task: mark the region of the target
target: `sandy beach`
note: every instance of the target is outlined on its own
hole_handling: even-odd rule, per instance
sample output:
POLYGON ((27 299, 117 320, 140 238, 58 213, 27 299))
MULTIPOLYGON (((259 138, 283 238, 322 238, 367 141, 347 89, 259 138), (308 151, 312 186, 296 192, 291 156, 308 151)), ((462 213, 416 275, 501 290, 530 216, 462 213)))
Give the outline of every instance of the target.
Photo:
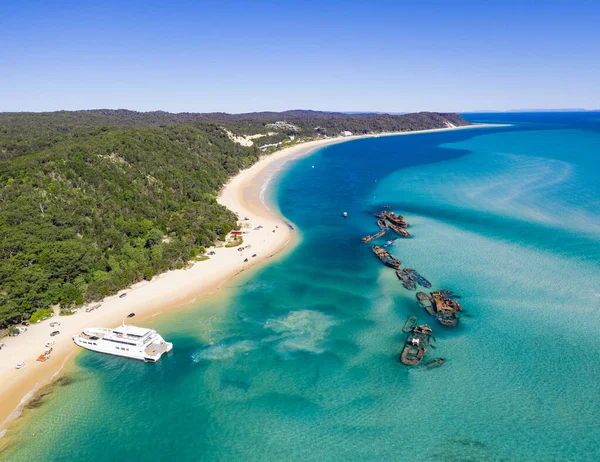
MULTIPOLYGON (((264 157, 250 168, 241 172, 229 181, 220 193, 218 201, 238 215, 242 226, 244 246, 251 245, 249 249, 240 251, 236 248, 211 248, 216 253, 207 260, 196 262, 187 269, 171 271, 154 277, 152 281, 141 282, 115 295, 96 303, 103 304, 100 308, 87 313, 83 307, 72 316, 57 316, 30 327, 20 336, 0 339, 7 345, 0 351, 0 432, 4 429, 9 421, 19 415, 21 406, 42 387, 50 382, 78 349, 72 341, 72 336, 88 327, 112 327, 118 325, 130 313, 136 313, 133 323, 140 325, 154 315, 166 312, 216 291, 233 276, 264 261, 287 246, 294 238, 294 232, 275 208, 264 202, 264 191, 273 176, 290 160, 305 156, 326 145, 353 140, 363 136, 351 136, 307 142, 290 147, 264 157), (55 341, 50 359, 45 362, 39 362, 35 359, 43 353, 45 344, 51 340, 55 341), (23 368, 16 370, 15 365, 21 361, 27 362, 23 368), (54 328, 49 325, 51 321, 60 322, 60 326, 54 328), (50 338, 50 333, 58 329, 61 334, 50 338), (118 296, 127 293, 123 299, 118 296)), ((484 125, 474 125, 465 127, 450 127, 431 131, 477 128, 484 125)), ((364 136, 400 135, 422 132, 404 132, 364 136)))

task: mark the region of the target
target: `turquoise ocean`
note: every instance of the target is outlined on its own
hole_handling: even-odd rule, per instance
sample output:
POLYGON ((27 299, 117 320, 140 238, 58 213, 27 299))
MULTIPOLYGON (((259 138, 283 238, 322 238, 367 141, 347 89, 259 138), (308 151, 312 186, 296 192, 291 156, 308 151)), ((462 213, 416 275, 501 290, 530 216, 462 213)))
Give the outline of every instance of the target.
POLYGON ((9 432, 0 460, 203 460, 207 461, 480 460, 600 460, 600 113, 542 113, 538 114, 465 114, 473 122, 507 123, 511 126, 366 139, 330 146, 289 164, 271 186, 271 198, 301 237, 299 246, 257 269, 234 278, 220 293, 146 323, 174 343, 174 350, 154 365, 84 351, 67 367, 65 378, 37 408, 26 412, 18 431, 9 432), (360 237, 378 230, 372 213, 384 205, 405 216, 414 238, 397 241, 388 248, 406 266, 415 268, 438 288, 448 288, 460 295, 464 313, 456 329, 443 328, 416 305, 415 293, 404 290, 392 270, 381 265, 360 237), (397 360, 406 336, 401 330, 411 314, 433 327, 435 339, 425 358, 444 357, 448 361, 437 369, 407 368, 397 360))

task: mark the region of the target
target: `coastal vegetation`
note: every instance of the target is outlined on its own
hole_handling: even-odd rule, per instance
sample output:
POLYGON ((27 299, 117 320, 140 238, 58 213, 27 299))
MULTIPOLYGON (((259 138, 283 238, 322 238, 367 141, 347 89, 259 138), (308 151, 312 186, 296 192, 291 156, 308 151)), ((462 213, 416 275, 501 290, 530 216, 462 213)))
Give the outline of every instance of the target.
POLYGON ((43 320, 44 318, 51 317, 54 313, 52 309, 52 308, 47 307, 49 308, 43 308, 36 311, 32 314, 29 320, 32 323, 36 323, 39 321, 43 320))
POLYGON ((238 229, 237 216, 216 202, 218 191, 231 176, 257 161, 265 145, 272 144, 274 149, 299 140, 338 135, 342 132, 365 133, 388 131, 409 131, 469 124, 457 114, 424 113, 403 115, 326 113, 310 111, 289 111, 285 113, 225 114, 171 114, 163 112, 141 113, 130 111, 63 111, 54 113, 2 113, 0 120, 0 327, 41 315, 39 311, 54 306, 65 308, 98 299, 167 270, 183 267, 216 241, 223 241, 230 231, 238 229))

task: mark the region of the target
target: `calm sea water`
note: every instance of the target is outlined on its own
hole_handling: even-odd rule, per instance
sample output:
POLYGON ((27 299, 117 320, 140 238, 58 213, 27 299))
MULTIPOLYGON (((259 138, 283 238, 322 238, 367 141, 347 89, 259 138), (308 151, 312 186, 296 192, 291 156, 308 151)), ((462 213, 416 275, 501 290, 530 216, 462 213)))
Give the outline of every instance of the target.
POLYGON ((152 325, 176 345, 173 352, 156 365, 83 352, 69 368, 68 377, 74 381, 56 387, 40 408, 27 412, 21 428, 0 457, 6 460, 108 460, 112 459, 260 461, 281 460, 598 460, 600 422, 600 114, 468 114, 469 120, 515 124, 507 127, 362 140, 328 147, 295 163, 280 176, 273 194, 281 210, 303 236, 298 248, 261 269, 234 279, 225 292, 171 315, 156 318, 152 325), (466 315, 454 330, 441 327, 416 305, 414 293, 404 290, 391 270, 382 266, 358 238, 377 229, 371 213, 384 204, 407 217, 414 239, 397 241, 390 249, 406 265, 417 269, 438 288, 448 288, 461 295, 466 315), (400 330, 410 314, 433 326, 435 341, 427 356, 448 358, 445 365, 434 370, 408 369, 397 361, 405 336, 400 330))

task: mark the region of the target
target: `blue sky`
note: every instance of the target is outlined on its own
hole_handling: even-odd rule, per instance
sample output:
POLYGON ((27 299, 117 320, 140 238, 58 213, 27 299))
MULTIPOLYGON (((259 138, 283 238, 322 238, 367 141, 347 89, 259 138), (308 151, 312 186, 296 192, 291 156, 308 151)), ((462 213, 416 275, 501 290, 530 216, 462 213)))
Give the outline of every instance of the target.
POLYGON ((303 108, 307 109, 404 112, 424 110, 450 111, 503 110, 522 108, 600 108, 600 1, 433 1, 293 1, 107 0, 101 1, 1 0, 0 9, 0 111, 41 111, 67 109, 112 108, 201 112, 241 112, 303 108))

